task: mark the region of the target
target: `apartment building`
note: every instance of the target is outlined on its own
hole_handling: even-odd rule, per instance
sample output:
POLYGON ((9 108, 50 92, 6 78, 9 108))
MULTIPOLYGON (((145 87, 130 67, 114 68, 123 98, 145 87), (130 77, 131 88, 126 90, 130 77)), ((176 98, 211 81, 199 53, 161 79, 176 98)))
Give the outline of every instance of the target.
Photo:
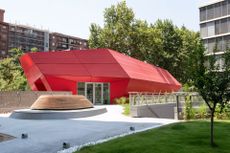
POLYGON ((31 48, 36 48, 40 51, 48 51, 49 49, 49 32, 44 30, 37 29, 30 27, 22 25, 10 24, 9 25, 9 31, 8 38, 9 36, 8 48, 9 50, 13 48, 19 48, 26 52, 31 50, 31 48))
POLYGON ((5 11, 0 9, 0 59, 6 57, 7 57, 8 45, 8 38, 9 24, 3 22, 4 20, 4 13, 5 11))
POLYGON ((50 39, 49 43, 50 41, 49 47, 50 45, 50 51, 69 50, 77 50, 88 49, 88 44, 87 40, 80 38, 67 35, 59 33, 50 33, 50 39))
POLYGON ((31 50, 31 48, 37 48, 39 52, 40 51, 44 52, 49 51, 69 50, 73 50, 73 49, 77 50, 88 49, 88 44, 87 40, 76 37, 63 34, 40 29, 28 26, 4 22, 4 10, 0 9, 0 59, 4 58, 8 56, 8 50, 12 49, 13 48, 19 48, 23 50, 25 52, 27 52, 31 50))
POLYGON ((206 55, 212 55, 215 48, 216 47, 215 55, 219 64, 223 64, 222 63, 221 55, 223 55, 227 48, 230 48, 230 0, 216 0, 214 1, 212 0, 200 6, 199 11, 200 9, 200 31, 204 44, 206 48, 206 55))

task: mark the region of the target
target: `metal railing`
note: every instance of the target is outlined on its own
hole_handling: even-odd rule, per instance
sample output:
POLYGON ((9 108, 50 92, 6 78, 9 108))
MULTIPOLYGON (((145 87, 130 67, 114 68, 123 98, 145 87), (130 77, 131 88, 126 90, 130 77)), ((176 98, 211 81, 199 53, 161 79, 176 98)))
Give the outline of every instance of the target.
POLYGON ((198 93, 194 92, 179 92, 163 93, 159 93, 141 92, 129 92, 129 101, 131 106, 137 106, 144 105, 169 103, 177 103, 182 106, 184 103, 188 95, 191 96, 191 102, 195 105, 199 104, 204 102, 204 101, 200 95, 198 93))

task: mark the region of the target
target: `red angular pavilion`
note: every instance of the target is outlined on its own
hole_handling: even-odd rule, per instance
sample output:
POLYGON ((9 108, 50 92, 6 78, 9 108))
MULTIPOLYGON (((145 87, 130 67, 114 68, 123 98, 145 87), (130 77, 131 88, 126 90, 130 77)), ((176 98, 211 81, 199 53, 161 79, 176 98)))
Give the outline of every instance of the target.
POLYGON ((181 84, 166 70, 130 57, 109 49, 90 49, 88 50, 60 51, 58 52, 41 52, 24 54, 20 59, 21 65, 25 73, 27 79, 32 90, 37 91, 70 91, 74 94, 84 95, 95 104, 110 104, 114 103, 114 98, 118 98, 122 96, 128 96, 128 92, 168 92, 177 91, 181 88, 181 84))

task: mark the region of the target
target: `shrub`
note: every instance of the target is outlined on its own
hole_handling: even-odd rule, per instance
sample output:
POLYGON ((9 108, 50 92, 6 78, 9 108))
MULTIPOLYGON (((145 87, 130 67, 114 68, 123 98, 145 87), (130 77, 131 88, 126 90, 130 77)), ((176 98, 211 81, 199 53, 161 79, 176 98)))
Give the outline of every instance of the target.
POLYGON ((208 113, 206 104, 204 102, 203 104, 199 106, 197 113, 199 116, 199 118, 204 119, 208 117, 208 113))
POLYGON ((125 97, 121 97, 119 98, 115 98, 115 103, 118 104, 123 105, 124 104, 128 104, 129 102, 129 98, 125 97))
POLYGON ((191 96, 189 95, 185 97, 185 101, 184 112, 184 116, 183 116, 185 120, 189 120, 194 118, 195 114, 195 112, 192 106, 191 96))
POLYGON ((125 115, 129 115, 130 113, 130 107, 129 102, 129 98, 125 97, 119 97, 121 98, 116 98, 115 101, 115 103, 123 106, 123 114, 125 115))
POLYGON ((218 119, 230 119, 230 103, 226 105, 225 106, 221 111, 221 106, 219 103, 216 107, 215 117, 218 119))

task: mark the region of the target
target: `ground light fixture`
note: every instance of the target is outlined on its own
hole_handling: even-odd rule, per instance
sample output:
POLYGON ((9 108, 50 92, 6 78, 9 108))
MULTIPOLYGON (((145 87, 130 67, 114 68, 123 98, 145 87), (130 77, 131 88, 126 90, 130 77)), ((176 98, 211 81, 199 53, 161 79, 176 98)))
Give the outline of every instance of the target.
POLYGON ((63 142, 62 147, 63 149, 67 149, 70 148, 70 143, 66 142, 63 142))
POLYGON ((28 138, 28 134, 26 133, 22 133, 21 135, 21 139, 27 139, 28 138))

